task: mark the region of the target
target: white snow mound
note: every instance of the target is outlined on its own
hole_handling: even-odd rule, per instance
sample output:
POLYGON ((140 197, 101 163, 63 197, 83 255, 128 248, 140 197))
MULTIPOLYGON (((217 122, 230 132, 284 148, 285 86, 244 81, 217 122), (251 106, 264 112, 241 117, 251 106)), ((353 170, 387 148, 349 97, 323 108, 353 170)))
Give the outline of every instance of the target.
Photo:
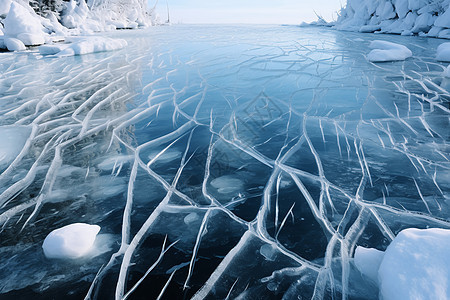
POLYGON ((401 61, 412 56, 412 52, 406 46, 390 42, 378 40, 375 40, 371 42, 369 47, 373 49, 368 55, 368 60, 372 62, 380 62, 397 61, 401 61))
POLYGON ((71 43, 69 44, 55 44, 43 45, 38 48, 41 55, 55 55, 59 57, 78 55, 82 55, 87 54, 100 52, 111 51, 121 49, 127 46, 127 42, 122 39, 115 39, 103 37, 96 36, 92 36, 88 37, 75 37, 65 39, 71 43))
POLYGON ((4 29, 3 29, 5 36, 8 36, 12 38, 16 38, 22 41, 26 46, 33 45, 39 45, 45 43, 45 37, 44 28, 41 23, 37 16, 31 14, 25 7, 21 5, 16 2, 12 2, 7 17, 3 21, 4 29))
POLYGON ((419 229, 411 228, 401 231, 388 247, 384 253, 377 250, 358 247, 355 253, 355 264, 362 273, 373 280, 376 272, 380 293, 380 299, 388 300, 429 299, 450 299, 450 230, 433 228, 431 229, 419 229), (379 266, 378 271, 376 271, 378 264, 379 266))
POLYGON ((100 230, 100 226, 81 223, 74 223, 52 231, 47 236, 44 241, 42 246, 44 253, 47 258, 68 259, 74 259, 82 257, 89 253, 93 246, 97 235, 100 230))
POLYGON ((446 42, 439 45, 437 49, 436 58, 439 61, 450 62, 450 42, 446 42))

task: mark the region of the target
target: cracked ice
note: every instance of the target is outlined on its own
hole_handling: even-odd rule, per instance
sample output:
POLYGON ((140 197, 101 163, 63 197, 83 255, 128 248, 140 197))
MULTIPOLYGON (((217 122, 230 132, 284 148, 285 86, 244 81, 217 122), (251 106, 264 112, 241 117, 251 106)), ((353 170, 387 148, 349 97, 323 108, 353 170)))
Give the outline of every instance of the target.
POLYGON ((61 58, 45 58, 36 52, 17 54, 0 54, 0 137, 0 211, 1 295, 13 297, 25 292, 48 297, 62 293, 89 298, 157 298, 230 299, 238 297, 260 298, 327 297, 370 299, 377 296, 377 288, 360 276, 351 259, 357 245, 384 250, 402 228, 450 228, 449 93, 442 85, 445 66, 433 58, 440 41, 413 37, 377 36, 406 46, 413 51, 413 57, 401 62, 374 64, 365 59, 373 36, 314 28, 239 26, 214 27, 178 26, 112 34, 127 40, 129 47, 113 52, 61 58), (98 224, 102 228, 94 246, 97 251, 78 261, 57 261, 46 259, 40 248, 45 237, 51 230, 76 222, 98 224))

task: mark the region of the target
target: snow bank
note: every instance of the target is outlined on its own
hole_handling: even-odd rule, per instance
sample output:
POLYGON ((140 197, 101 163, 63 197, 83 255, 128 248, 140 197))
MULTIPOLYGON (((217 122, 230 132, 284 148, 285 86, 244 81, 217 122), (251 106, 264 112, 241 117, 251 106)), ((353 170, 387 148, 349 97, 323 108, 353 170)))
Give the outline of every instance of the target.
MULTIPOLYGON (((40 45, 52 42, 56 36, 86 35, 96 32, 109 31, 117 29, 132 29, 153 25, 153 17, 147 10, 147 1, 141 0, 111 0, 89 1, 89 5, 83 0, 72 0, 63 3, 63 11, 46 11, 45 17, 37 15, 27 1, 15 0, 0 0, 0 36, 4 36, 0 42, 0 48, 12 51, 24 50, 23 45, 28 46, 40 45), (17 39, 7 41, 7 38, 17 39)), ((122 42, 116 43, 101 41, 95 44, 89 43, 81 44, 82 49, 72 49, 74 54, 80 54, 118 49, 125 46, 122 42)), ((53 47, 53 51, 58 50, 53 47)))
POLYGON ((401 231, 389 246, 384 253, 374 249, 357 248, 355 252, 355 266, 367 277, 378 283, 380 291, 380 298, 385 300, 408 299, 450 299, 450 230, 440 229, 417 229, 411 228, 401 231))
POLYGON ((40 45, 45 43, 45 37, 44 28, 38 18, 30 13, 25 7, 16 2, 12 2, 8 13, 6 17, 3 21, 4 28, 3 30, 5 37, 15 38, 21 41, 25 45, 40 45))
POLYGON ((55 55, 59 57, 78 55, 93 53, 99 52, 110 51, 121 49, 127 46, 127 42, 122 39, 115 39, 96 36, 90 37, 75 37, 69 38, 66 40, 73 43, 67 44, 59 44, 45 45, 38 47, 40 54, 45 55, 55 55))
POLYGON ((378 40, 375 40, 371 42, 369 47, 373 49, 368 55, 368 60, 372 62, 400 61, 412 56, 412 53, 406 46, 390 42, 378 40))
POLYGON ((52 231, 45 239, 42 246, 44 253, 47 258, 55 258, 62 259, 66 258, 71 259, 75 259, 84 256, 90 252, 95 241, 96 237, 100 230, 100 226, 81 223, 74 223, 52 231))
POLYGON ((351 31, 370 32, 389 33, 407 35, 417 34, 422 36, 426 36, 444 38, 450 38, 450 0, 421 0, 417 1, 407 0, 348 0, 346 6, 340 11, 340 15, 338 19, 334 24, 336 29, 351 31))
POLYGON ((438 46, 437 50, 436 59, 439 61, 450 62, 450 42, 446 42, 448 43, 444 43, 438 46))

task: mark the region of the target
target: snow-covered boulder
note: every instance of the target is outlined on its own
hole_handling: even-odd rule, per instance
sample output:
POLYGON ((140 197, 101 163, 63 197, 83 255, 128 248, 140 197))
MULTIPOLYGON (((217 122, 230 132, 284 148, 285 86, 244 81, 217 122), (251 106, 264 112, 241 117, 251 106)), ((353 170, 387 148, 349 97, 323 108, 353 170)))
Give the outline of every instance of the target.
POLYGON ((363 275, 378 284, 380 293, 380 299, 388 300, 427 299, 450 299, 450 230, 440 229, 417 229, 411 228, 401 231, 388 247, 384 253, 375 249, 367 249, 360 247, 356 248, 354 261, 357 268, 363 275))
POLYGON ((25 7, 16 2, 12 2, 8 13, 6 17, 3 22, 5 28, 3 29, 5 36, 18 39, 25 45, 39 45, 45 43, 45 37, 44 28, 41 23, 39 18, 35 15, 31 14, 25 7))
POLYGON ((378 40, 373 40, 369 47, 373 49, 368 55, 367 57, 369 61, 374 62, 400 61, 412 56, 412 52, 406 46, 390 42, 378 40))
POLYGON ((436 59, 439 61, 450 62, 450 42, 446 42, 448 43, 443 43, 437 47, 436 59))
POLYGON ((450 32, 440 32, 450 28, 450 0, 439 0, 435 1, 425 0, 348 0, 346 6, 340 11, 338 20, 335 23, 334 28, 341 30, 368 32, 392 33, 406 35, 417 34, 423 36, 429 36, 443 38, 450 38, 450 32))
POLYGON ((4 43, 8 51, 21 51, 26 50, 25 44, 20 40, 15 38, 7 37, 4 39, 4 43))
POLYGON ((74 223, 52 231, 47 236, 44 241, 42 246, 44 253, 47 258, 68 259, 74 259, 82 257, 89 253, 92 250, 96 237, 100 230, 100 226, 81 223, 74 223))
POLYGON ((442 14, 435 20, 434 25, 439 27, 450 28, 450 10, 449 8, 445 11, 446 12, 442 14))

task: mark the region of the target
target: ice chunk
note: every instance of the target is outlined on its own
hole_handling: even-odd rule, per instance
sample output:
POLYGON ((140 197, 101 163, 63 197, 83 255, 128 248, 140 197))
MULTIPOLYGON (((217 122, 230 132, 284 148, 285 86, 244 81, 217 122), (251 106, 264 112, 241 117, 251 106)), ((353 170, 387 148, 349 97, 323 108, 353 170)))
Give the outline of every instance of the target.
POLYGON ((44 241, 42 246, 44 253, 47 258, 52 258, 65 259, 63 258, 74 259, 79 258, 89 253, 95 241, 96 237, 100 230, 100 226, 81 223, 74 223, 52 231, 47 236, 44 241))
POLYGON ((58 53, 65 49, 70 45, 67 44, 50 44, 46 45, 43 45, 38 47, 38 49, 41 55, 53 55, 58 53))
POLYGON ((368 60, 372 62, 400 61, 412 56, 412 53, 406 46, 390 42, 378 40, 375 40, 370 43, 370 48, 374 49, 368 55, 368 60))
POLYGON ((67 47, 55 55, 60 56, 67 56, 80 55, 99 52, 110 51, 121 49, 127 46, 127 42, 122 39, 116 39, 101 37, 95 36, 97 37, 86 37, 74 39, 72 43, 67 47))
POLYGON ((442 43, 442 44, 438 46, 437 51, 436 58, 439 62, 440 61, 450 62, 450 42, 445 42, 447 43, 442 43))
POLYGON ((239 179, 229 175, 225 175, 217 178, 211 181, 211 185, 215 188, 216 188, 219 193, 224 194, 233 193, 243 189, 243 181, 239 179))
POLYGON ((0 129, 0 170, 8 166, 16 157, 19 154, 31 132, 30 127, 26 126, 2 126, 0 129))
POLYGON ((358 270, 367 277, 371 279, 374 283, 378 283, 378 271, 384 255, 384 252, 373 248, 366 248, 358 246, 355 251, 354 262, 358 270))
POLYGON ((450 299, 450 230, 440 229, 435 228, 422 230, 411 228, 401 231, 388 247, 381 263, 378 274, 381 298, 386 300, 393 299, 450 299))

